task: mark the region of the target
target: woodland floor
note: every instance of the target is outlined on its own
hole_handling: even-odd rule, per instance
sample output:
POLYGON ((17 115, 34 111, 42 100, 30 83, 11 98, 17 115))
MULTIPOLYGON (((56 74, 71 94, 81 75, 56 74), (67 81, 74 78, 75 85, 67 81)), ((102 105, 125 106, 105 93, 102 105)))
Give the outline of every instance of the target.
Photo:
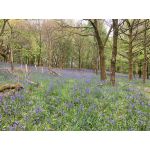
POLYGON ((42 68, 35 69, 34 67, 30 67, 28 74, 17 70, 13 74, 6 71, 0 71, 0 85, 19 83, 23 86, 23 89, 5 97, 3 92, 1 92, 0 99, 0 130, 24 130, 29 131, 34 130, 68 130, 66 131, 97 130, 109 131, 112 130, 135 130, 137 131, 150 130, 150 79, 144 85, 141 79, 135 79, 129 83, 128 80, 127 75, 121 74, 117 74, 117 84, 114 88, 110 85, 109 81, 101 82, 99 75, 97 75, 91 70, 80 70, 63 69, 65 70, 57 69, 53 70, 59 74, 59 76, 50 74, 47 68, 42 69, 42 68), (37 86, 27 81, 31 81, 34 83, 38 83, 37 86))

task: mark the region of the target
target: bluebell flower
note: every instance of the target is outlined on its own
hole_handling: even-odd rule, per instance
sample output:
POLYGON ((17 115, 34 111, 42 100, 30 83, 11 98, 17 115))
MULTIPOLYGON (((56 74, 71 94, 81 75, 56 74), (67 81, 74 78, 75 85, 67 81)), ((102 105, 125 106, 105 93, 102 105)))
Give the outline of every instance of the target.
POLYGON ((144 106, 144 102, 142 101, 141 100, 140 105, 144 106))
POLYGON ((66 106, 68 109, 72 108, 74 105, 71 101, 70 103, 67 103, 66 106))
POLYGON ((65 111, 63 110, 60 111, 60 112, 63 117, 65 115, 65 111))
POLYGON ((39 106, 38 109, 37 107, 35 111, 37 115, 38 114, 43 111, 41 109, 39 106))
POLYGON ((74 101, 75 103, 79 103, 81 101, 79 99, 75 99, 74 101))
POLYGON ((15 121, 14 124, 19 125, 19 121, 15 121))
POLYGON ((16 98, 15 96, 10 96, 10 97, 13 102, 17 99, 16 98))
POLYGON ((80 106, 78 110, 80 112, 84 110, 84 105, 82 104, 80 104, 80 106))
POLYGON ((135 106, 135 104, 131 104, 131 107, 134 108, 135 106))
POLYGON ((15 121, 13 124, 14 129, 15 128, 19 125, 19 121, 15 121))
POLYGON ((86 88, 86 93, 89 94, 90 94, 90 89, 88 88, 86 88))
POLYGON ((116 122, 112 119, 110 119, 109 122, 114 125, 115 123, 116 122))
POLYGON ((86 82, 88 84, 92 81, 89 79, 87 79, 86 82))
POLYGON ((10 131, 15 131, 15 127, 11 126, 9 128, 10 131))
POLYGON ((100 113, 99 116, 102 117, 105 115, 102 113, 100 113))
POLYGON ((3 98, 4 97, 0 96, 0 102, 2 102, 3 98))
POLYGON ((23 95, 17 94, 16 97, 17 98, 21 100, 25 99, 24 98, 24 96, 23 95))
POLYGON ((2 115, 0 113, 0 121, 2 119, 2 115))

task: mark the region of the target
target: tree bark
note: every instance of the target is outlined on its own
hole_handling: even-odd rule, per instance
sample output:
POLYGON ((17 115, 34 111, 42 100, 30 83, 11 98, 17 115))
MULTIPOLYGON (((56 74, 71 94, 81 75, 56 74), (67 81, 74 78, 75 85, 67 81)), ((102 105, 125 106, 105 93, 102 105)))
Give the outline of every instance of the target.
POLYGON ((20 84, 18 83, 16 84, 9 84, 1 85, 0 88, 0 92, 5 92, 3 91, 11 89, 15 89, 19 90, 23 88, 24 87, 20 84))
POLYGON ((13 59, 13 51, 10 47, 10 58, 11 70, 12 72, 14 70, 13 59))
POLYGON ((148 61, 147 64, 147 79, 149 79, 149 72, 148 61))
POLYGON ((38 66, 40 66, 41 60, 41 58, 42 46, 41 34, 41 30, 40 28, 39 39, 39 45, 40 49, 38 59, 38 66))
POLYGON ((128 53, 129 57, 128 56, 129 60, 128 58, 129 64, 129 80, 132 80, 133 78, 133 58, 132 54, 133 56, 132 51, 132 28, 130 28, 129 31, 129 37, 128 35, 129 41, 129 49, 128 53))
POLYGON ((95 35, 98 45, 99 54, 100 64, 100 70, 101 80, 106 80, 106 73, 105 60, 104 51, 104 47, 103 43, 99 34, 98 28, 97 21, 98 20, 94 19, 94 27, 95 35))
POLYGON ((98 20, 96 19, 95 18, 93 22, 91 19, 88 19, 92 26, 94 30, 95 36, 97 43, 99 52, 100 64, 100 73, 101 77, 100 75, 101 80, 106 80, 106 73, 105 58, 104 51, 106 43, 111 32, 112 26, 110 28, 108 32, 104 41, 103 43, 102 38, 99 32, 98 25, 98 20))
POLYGON ((111 65, 111 69, 110 80, 113 86, 115 85, 115 78, 116 64, 117 49, 118 32, 118 19, 114 19, 112 20, 113 22, 113 47, 112 52, 111 65))
POLYGON ((142 74, 141 66, 141 62, 139 62, 138 65, 138 73, 140 79, 142 74))
POLYGON ((145 24, 144 37, 144 44, 143 42, 144 46, 143 44, 144 52, 144 57, 143 70, 143 83, 145 83, 147 76, 147 56, 146 43, 146 20, 145 22, 144 26, 145 24))
POLYGON ((78 56, 79 66, 78 65, 80 71, 81 67, 81 48, 79 46, 78 54, 79 58, 78 56))

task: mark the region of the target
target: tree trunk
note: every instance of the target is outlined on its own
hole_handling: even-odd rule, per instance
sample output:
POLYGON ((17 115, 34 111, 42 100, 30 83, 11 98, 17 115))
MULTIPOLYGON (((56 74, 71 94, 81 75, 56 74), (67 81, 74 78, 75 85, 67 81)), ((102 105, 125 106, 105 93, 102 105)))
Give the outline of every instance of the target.
POLYGON ((100 63, 100 74, 101 80, 106 80, 106 73, 105 60, 104 51, 104 47, 103 43, 99 34, 97 23, 97 21, 95 18, 94 22, 94 26, 95 36, 97 41, 99 53, 100 63))
POLYGON ((141 66, 141 62, 139 62, 138 65, 138 73, 140 79, 142 74, 141 66))
POLYGON ((147 76, 147 57, 146 44, 146 22, 145 20, 145 24, 144 37, 144 44, 143 42, 144 46, 143 44, 144 52, 144 57, 143 70, 143 83, 145 83, 147 76))
POLYGON ((40 44, 39 45, 40 49, 38 59, 38 66, 40 66, 41 60, 41 55, 42 47, 41 34, 41 30, 40 32, 40 40, 39 38, 40 42, 39 40, 40 44))
POLYGON ((10 47, 10 59, 11 67, 11 71, 15 70, 14 69, 13 62, 13 51, 10 47))
POLYGON ((99 57, 97 57, 96 60, 96 75, 98 75, 99 65, 99 57))
POLYGON ((117 49, 118 32, 118 19, 113 19, 113 47, 112 52, 111 65, 111 69, 110 80, 113 86, 115 85, 115 78, 116 64, 117 49))
POLYGON ((132 49, 132 29, 130 29, 129 32, 130 32, 129 39, 129 53, 128 51, 129 58, 128 56, 129 60, 128 58, 129 64, 129 80, 132 80, 133 78, 133 62, 132 49))
POLYGON ((80 71, 81 67, 81 51, 80 47, 78 52, 79 52, 78 56, 79 55, 78 59, 79 63, 79 67, 78 65, 80 71))
POLYGON ((101 80, 106 80, 106 73, 105 60, 104 51, 104 47, 102 48, 103 47, 100 48, 99 46, 99 50, 100 64, 100 70, 101 80))
POLYGON ((147 64, 147 79, 149 79, 149 72, 148 61, 147 64))

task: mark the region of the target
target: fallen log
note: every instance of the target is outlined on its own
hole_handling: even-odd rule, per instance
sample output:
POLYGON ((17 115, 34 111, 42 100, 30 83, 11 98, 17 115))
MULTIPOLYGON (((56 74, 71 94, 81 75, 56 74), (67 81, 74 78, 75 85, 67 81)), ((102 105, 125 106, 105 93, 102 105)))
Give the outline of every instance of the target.
POLYGON ((23 87, 21 84, 17 83, 15 84, 10 84, 0 85, 0 92, 5 92, 5 90, 10 90, 14 89, 18 91, 24 88, 23 87))
POLYGON ((62 75, 56 72, 51 69, 48 69, 49 73, 56 76, 60 76, 61 78, 62 75))
POLYGON ((34 82, 30 80, 26 79, 26 80, 28 83, 37 87, 39 86, 39 83, 34 82))
POLYGON ((15 95, 16 90, 14 89, 10 89, 12 90, 7 90, 4 92, 0 92, 0 96, 5 97, 6 97, 10 96, 15 95))

